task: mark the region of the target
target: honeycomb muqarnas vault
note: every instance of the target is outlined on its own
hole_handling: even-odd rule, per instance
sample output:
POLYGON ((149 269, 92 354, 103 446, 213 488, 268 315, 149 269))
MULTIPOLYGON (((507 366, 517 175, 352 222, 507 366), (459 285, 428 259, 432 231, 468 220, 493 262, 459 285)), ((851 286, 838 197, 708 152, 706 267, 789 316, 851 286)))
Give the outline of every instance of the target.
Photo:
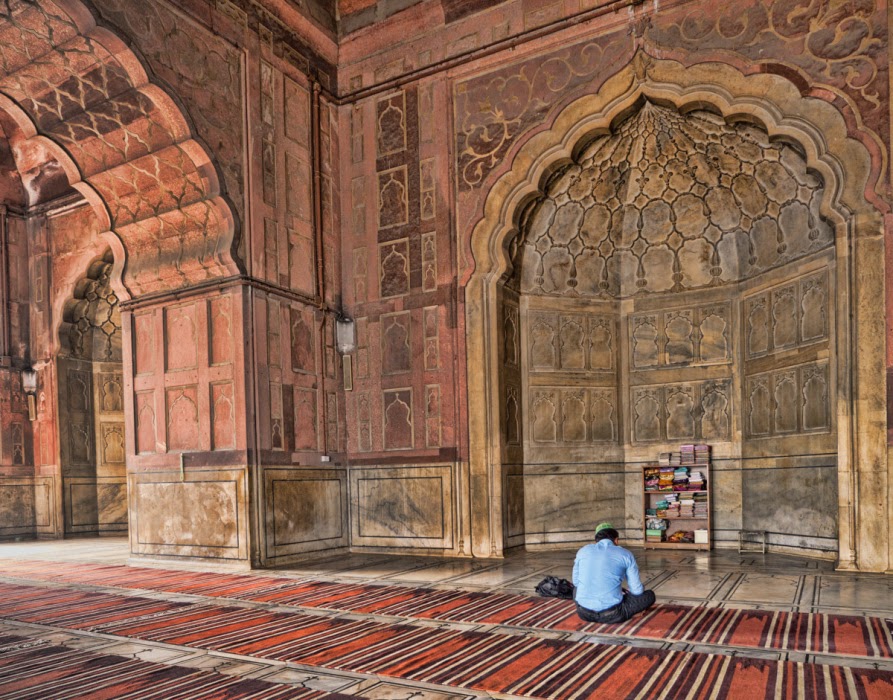
POLYGON ((538 3, 527 0, 322 1, 222 0, 19 0, 0 7, 0 249, 0 537, 21 539, 128 533, 133 559, 177 557, 262 567, 333 550, 498 557, 510 547, 565 547, 589 540, 595 521, 610 519, 630 542, 641 537, 640 465, 685 442, 713 445, 713 546, 734 547, 740 530, 766 530, 772 550, 833 559, 841 568, 887 572, 893 558, 887 427, 887 236, 890 203, 888 9, 870 0, 742 0, 731 17, 716 3, 697 0, 538 3))

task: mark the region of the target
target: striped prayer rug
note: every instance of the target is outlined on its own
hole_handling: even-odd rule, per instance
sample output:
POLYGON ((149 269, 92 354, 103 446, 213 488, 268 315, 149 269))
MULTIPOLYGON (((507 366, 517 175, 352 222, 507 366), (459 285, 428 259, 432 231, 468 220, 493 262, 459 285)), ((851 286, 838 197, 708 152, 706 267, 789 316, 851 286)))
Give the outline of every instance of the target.
POLYGON ((621 625, 588 624, 577 617, 572 601, 514 594, 404 587, 392 585, 350 584, 235 574, 178 571, 132 567, 3 560, 4 576, 208 596, 355 613, 371 613, 405 618, 501 625, 541 630, 566 631, 703 644, 880 659, 893 659, 893 620, 875 617, 661 604, 621 625))
POLYGON ((533 635, 515 635, 489 631, 461 631, 366 619, 330 617, 303 611, 286 612, 212 604, 137 599, 103 592, 0 584, 3 618, 234 654, 429 683, 552 700, 677 697, 700 698, 786 697, 890 699, 893 695, 893 673, 876 670, 789 662, 543 638, 533 635))
POLYGON ((121 656, 79 650, 18 636, 0 634, 0 697, 21 700, 144 700, 167 698, 180 698, 194 700, 345 700, 357 697, 256 680, 236 678, 213 672, 137 660, 121 656))

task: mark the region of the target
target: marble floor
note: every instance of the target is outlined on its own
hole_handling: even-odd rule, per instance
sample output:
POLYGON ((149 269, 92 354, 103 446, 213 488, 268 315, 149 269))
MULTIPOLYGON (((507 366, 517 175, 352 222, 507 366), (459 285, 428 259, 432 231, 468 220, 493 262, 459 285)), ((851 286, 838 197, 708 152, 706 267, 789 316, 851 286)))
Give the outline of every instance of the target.
MULTIPOLYGON (((655 591, 659 603, 704 604, 709 606, 893 617, 893 576, 836 572, 831 562, 774 554, 742 554, 727 550, 703 552, 634 549, 644 584, 655 591)), ((512 553, 499 562, 365 554, 340 554, 280 569, 251 572, 256 576, 308 578, 354 583, 372 582, 451 589, 482 590, 532 594, 537 583, 546 575, 570 578, 575 550, 512 553)), ((471 692, 422 684, 396 683, 390 679, 256 659, 116 638, 89 632, 78 633, 0 620, 0 629, 74 647, 186 666, 382 700, 452 700, 510 696, 471 692)), ((130 555, 125 537, 0 544, 0 559, 18 559, 127 564, 130 555)), ((893 660, 868 660, 773 651, 739 649, 591 635, 586 640, 795 661, 868 666, 893 672, 893 660)), ((163 563, 162 567, 208 570, 209 567, 179 562, 163 563)), ((560 636, 556 632, 524 630, 525 634, 560 636)), ((159 593, 131 592, 135 595, 166 597, 159 593)))

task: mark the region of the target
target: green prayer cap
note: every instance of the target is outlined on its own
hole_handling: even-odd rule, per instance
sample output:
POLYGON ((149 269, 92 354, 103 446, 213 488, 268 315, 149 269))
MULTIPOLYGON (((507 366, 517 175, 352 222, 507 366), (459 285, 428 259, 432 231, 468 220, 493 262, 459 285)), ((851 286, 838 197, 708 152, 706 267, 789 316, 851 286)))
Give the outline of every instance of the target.
POLYGON ((613 525, 608 522, 602 522, 596 526, 594 535, 595 533, 596 537, 600 532, 606 529, 613 529, 613 525))

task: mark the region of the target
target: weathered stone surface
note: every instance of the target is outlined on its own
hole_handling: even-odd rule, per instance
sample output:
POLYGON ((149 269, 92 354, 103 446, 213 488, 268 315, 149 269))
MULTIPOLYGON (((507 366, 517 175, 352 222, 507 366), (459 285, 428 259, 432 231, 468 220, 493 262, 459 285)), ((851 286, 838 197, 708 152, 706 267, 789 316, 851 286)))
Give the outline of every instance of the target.
POLYGON ((886 8, 882 3, 743 0, 734 19, 720 3, 667 0, 605 13, 601 2, 348 0, 334 16, 318 3, 277 4, 276 16, 245 0, 213 4, 123 0, 22 2, 0 20, 0 188, 8 284, 0 285, 0 476, 24 506, 0 506, 0 535, 111 531, 121 526, 126 475, 133 556, 188 556, 266 565, 327 548, 379 548, 489 557, 511 546, 555 546, 585 539, 596 515, 621 522, 630 539, 641 525, 637 466, 684 441, 709 441, 721 459, 714 485, 718 546, 732 546, 736 529, 764 524, 780 533, 772 545, 826 556, 836 545, 842 566, 887 571, 893 558, 889 485, 885 416, 885 228, 890 113, 886 8), (822 495, 801 519, 762 503, 776 489, 802 497, 790 475, 800 470, 822 495), (28 363, 40 370, 34 420, 30 421, 19 370, 28 363), (341 362, 335 319, 356 318, 356 347, 341 362))
POLYGON ((414 467, 391 467, 376 469, 357 469, 352 471, 351 505, 352 539, 359 546, 418 547, 445 549, 452 547, 452 510, 449 505, 452 499, 452 466, 429 465, 414 467))
POLYGON ((131 518, 131 548, 134 554, 153 555, 174 554, 205 559, 246 559, 248 551, 247 534, 244 525, 245 505, 244 475, 237 472, 202 473, 200 480, 182 482, 168 480, 162 476, 149 475, 133 479, 130 496, 131 518), (195 508, 195 503, 200 503, 203 507, 195 508))

